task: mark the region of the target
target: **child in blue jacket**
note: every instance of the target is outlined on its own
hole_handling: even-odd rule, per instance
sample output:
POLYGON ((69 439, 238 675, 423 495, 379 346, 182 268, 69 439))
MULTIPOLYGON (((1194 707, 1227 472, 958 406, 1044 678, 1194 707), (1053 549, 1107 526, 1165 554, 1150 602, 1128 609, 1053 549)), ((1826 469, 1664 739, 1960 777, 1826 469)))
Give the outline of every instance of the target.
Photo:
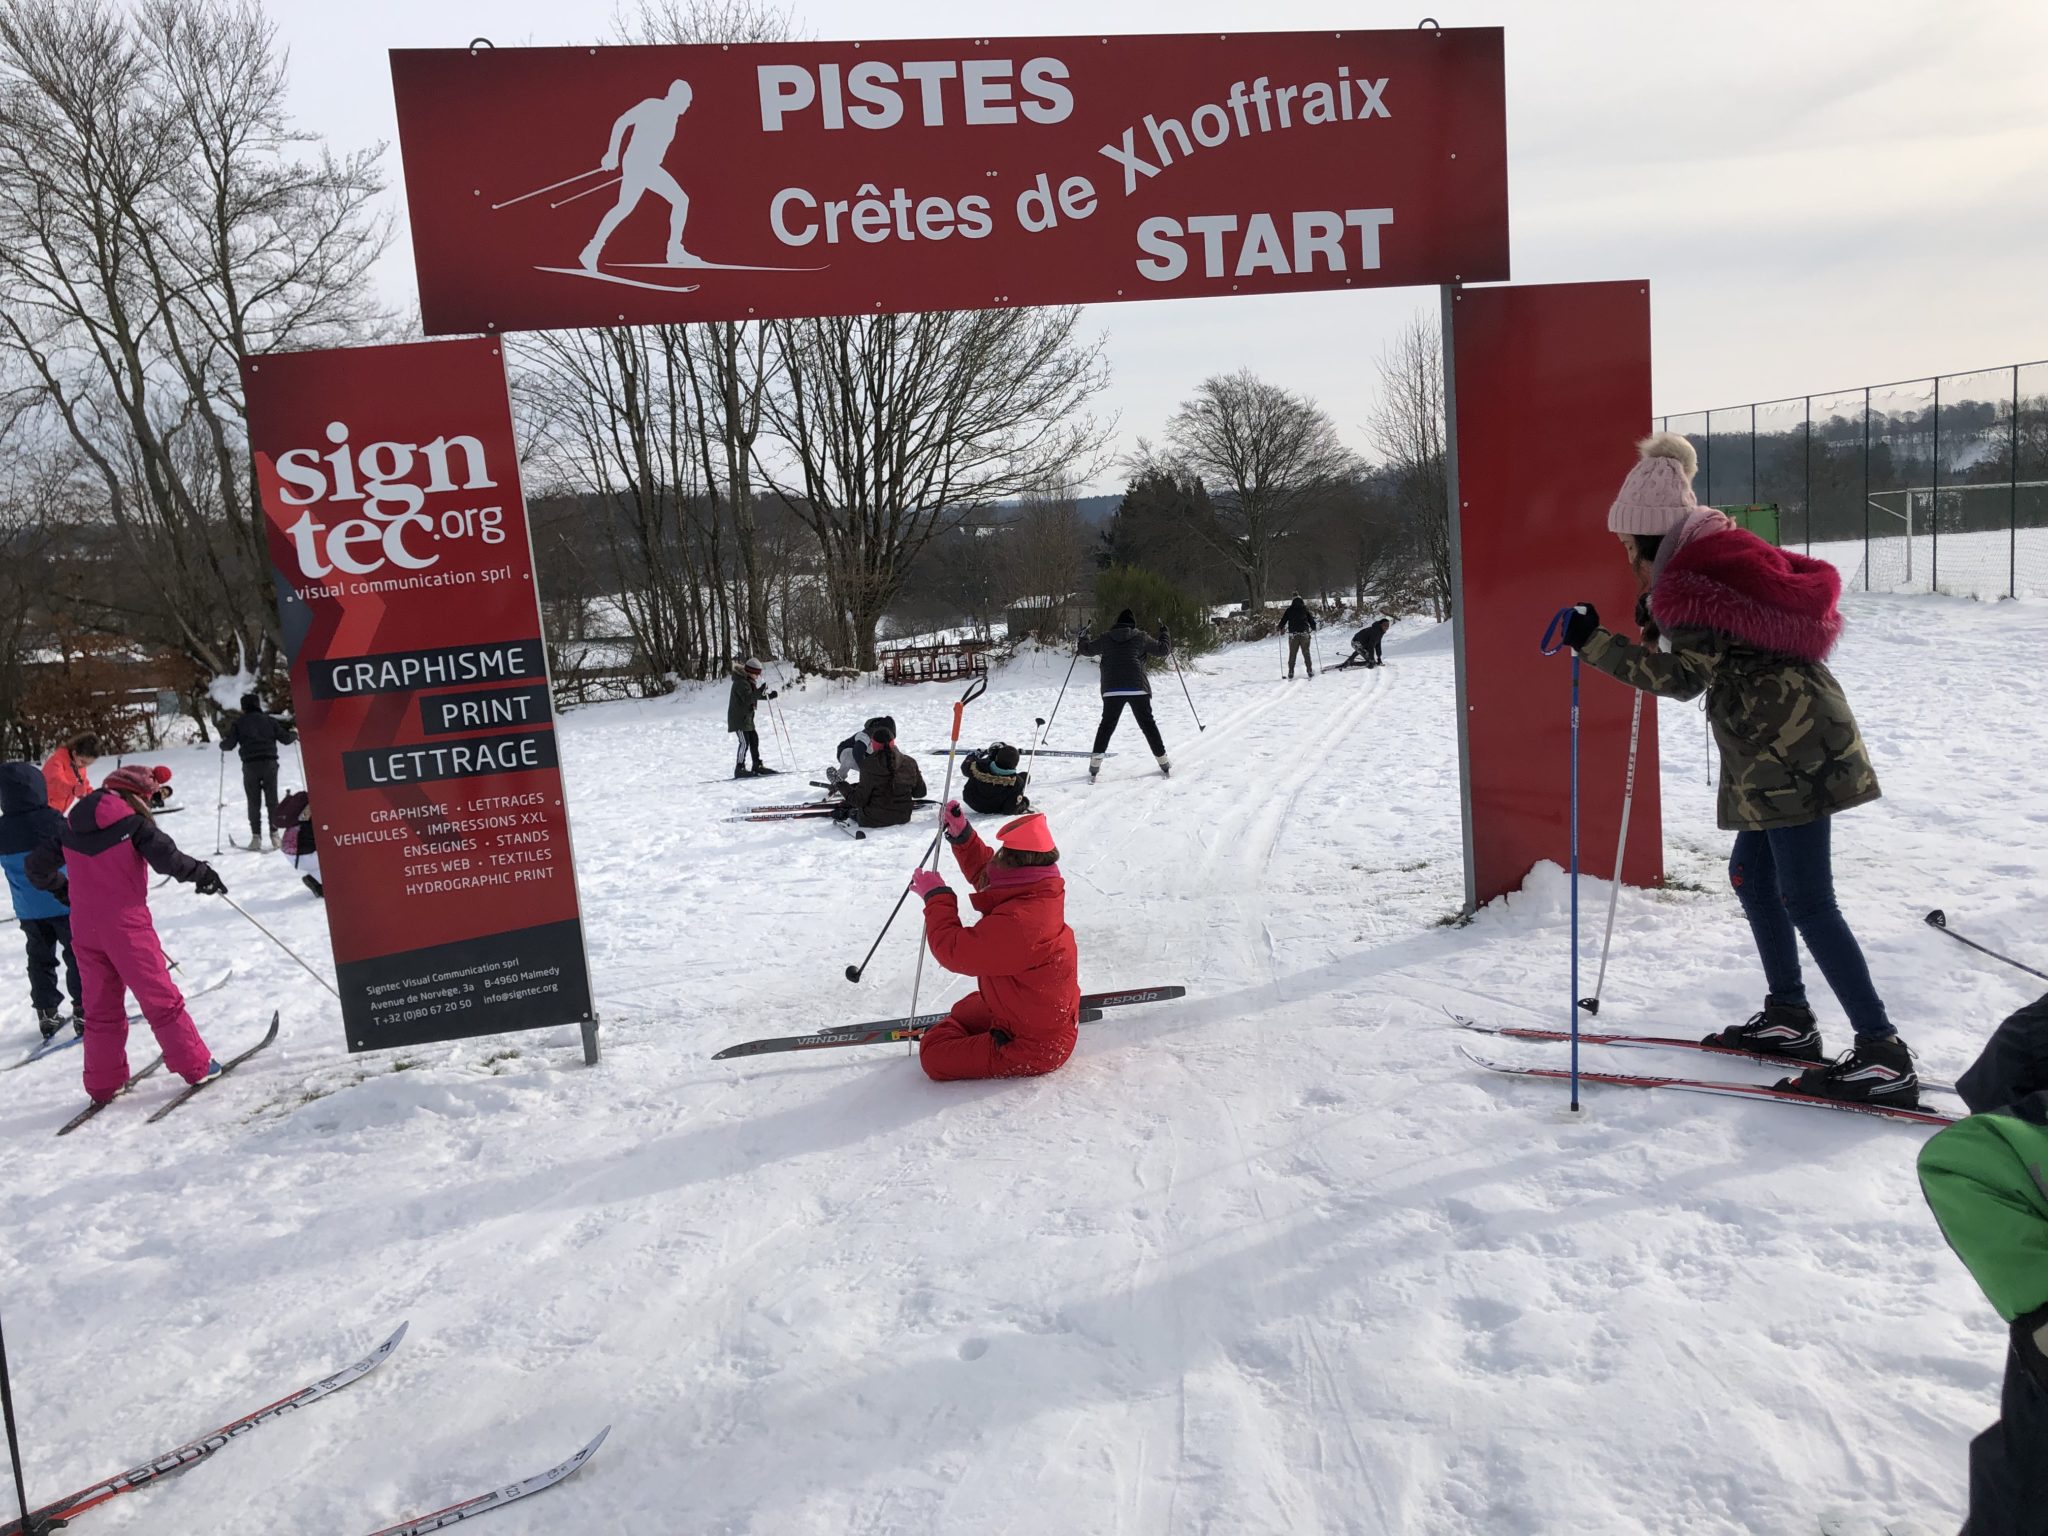
POLYGON ((48 1040, 61 1026, 57 962, 60 946, 65 964, 65 988, 72 1000, 74 1029, 83 1015, 82 990, 72 943, 69 907, 55 896, 31 885, 24 868, 31 850, 62 832, 63 817, 49 806, 44 772, 32 762, 0 762, 0 864, 25 937, 32 1005, 43 1037, 48 1040))

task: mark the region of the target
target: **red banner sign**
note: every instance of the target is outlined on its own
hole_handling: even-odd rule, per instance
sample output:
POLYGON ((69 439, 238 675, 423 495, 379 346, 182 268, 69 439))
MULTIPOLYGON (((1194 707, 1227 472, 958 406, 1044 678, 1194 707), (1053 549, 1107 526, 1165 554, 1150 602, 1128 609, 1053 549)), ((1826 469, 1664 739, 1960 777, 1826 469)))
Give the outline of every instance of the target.
POLYGON ((1506 279, 1509 274, 1502 32, 1493 28, 712 46, 393 51, 393 76, 423 316, 428 333, 1092 302, 1506 279))
POLYGON ((362 1050, 590 1020, 591 997, 530 550, 503 361, 493 340, 268 355, 243 362, 250 429, 304 747, 313 836, 323 882, 349 1049, 362 1050))
MULTIPOLYGON (((1636 281, 1467 289, 1455 295, 1448 330, 1457 388, 1454 419, 1459 530, 1457 658, 1468 839, 1468 898, 1479 904, 1519 888, 1538 859, 1569 865, 1573 781, 1570 658, 1539 652, 1546 627, 1561 605, 1591 600, 1614 631, 1633 634, 1635 581, 1606 522, 1606 509, 1635 459, 1634 446, 1651 420, 1651 337, 1649 285, 1636 281)), ((1613 876, 1628 769, 1635 692, 1587 667, 1581 688, 1578 793, 1581 869, 1596 877, 1613 876)), ((1643 708, 1622 879, 1633 885, 1659 885, 1663 875, 1656 701, 1643 708)))

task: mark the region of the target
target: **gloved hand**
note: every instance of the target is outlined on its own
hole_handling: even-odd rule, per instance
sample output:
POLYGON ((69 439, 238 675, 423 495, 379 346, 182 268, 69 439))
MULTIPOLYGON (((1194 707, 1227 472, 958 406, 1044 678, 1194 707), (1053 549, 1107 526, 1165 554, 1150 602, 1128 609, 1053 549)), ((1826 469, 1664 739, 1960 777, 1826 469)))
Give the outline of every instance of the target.
POLYGON ((218 874, 209 865, 202 865, 194 882, 197 893, 204 895, 226 895, 228 888, 218 874))
POLYGON ((945 878, 936 871, 921 866, 911 879, 909 887, 927 902, 936 894, 948 889, 945 878))
POLYGON ((1157 637, 1160 643, 1164 645, 1170 645, 1170 641, 1168 627, 1163 623, 1159 626, 1157 637))
POLYGON ((1581 649, 1600 626, 1600 619, 1596 608, 1590 603, 1579 603, 1570 610, 1563 631, 1563 644, 1575 651, 1581 649))
POLYGON ((942 811, 941 822, 949 841, 956 842, 963 840, 968 835, 969 827, 966 811, 958 799, 948 800, 942 811))
POLYGON ((773 700, 779 698, 779 690, 771 690, 764 696, 769 700, 773 700))

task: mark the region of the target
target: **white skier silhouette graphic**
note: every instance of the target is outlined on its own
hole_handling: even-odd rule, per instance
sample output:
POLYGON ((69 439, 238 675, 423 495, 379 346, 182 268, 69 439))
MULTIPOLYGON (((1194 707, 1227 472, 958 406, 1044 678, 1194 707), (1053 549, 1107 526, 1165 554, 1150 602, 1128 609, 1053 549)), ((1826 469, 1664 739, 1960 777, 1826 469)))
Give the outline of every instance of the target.
POLYGON ((601 170, 621 172, 616 203, 604 216, 578 259, 585 271, 596 272, 607 241, 649 191, 671 204, 666 266, 685 266, 696 262, 682 242, 689 211, 689 196, 662 163, 694 98, 689 83, 675 79, 664 96, 646 98, 619 116, 613 126, 601 170))
POLYGON ((543 197, 551 211, 615 189, 615 199, 580 252, 577 266, 538 266, 539 271, 676 294, 694 293, 701 286, 632 276, 618 270, 800 272, 825 270, 824 266, 774 266, 715 262, 689 252, 684 243, 691 198, 665 162, 695 96, 690 83, 673 80, 664 94, 640 100, 616 118, 600 165, 491 204, 492 213, 543 197), (606 261, 606 249, 615 234, 650 192, 670 207, 665 259, 661 261, 606 261))

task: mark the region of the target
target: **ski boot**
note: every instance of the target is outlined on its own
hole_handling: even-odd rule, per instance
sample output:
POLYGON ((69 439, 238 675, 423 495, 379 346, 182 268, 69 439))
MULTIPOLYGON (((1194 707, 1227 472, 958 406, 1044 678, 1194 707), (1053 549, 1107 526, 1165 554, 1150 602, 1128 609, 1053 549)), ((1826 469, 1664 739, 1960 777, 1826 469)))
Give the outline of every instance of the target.
POLYGON ((742 763, 737 763, 733 773, 734 780, 744 779, 751 776, 750 770, 742 763))
POLYGON ((776 776, 779 771, 768 767, 763 764, 756 764, 751 771, 753 777, 776 776))
POLYGON ((273 828, 268 835, 268 846, 271 851, 278 851, 280 847, 280 834, 273 828))
POLYGON ((303 883, 315 896, 324 900, 324 888, 322 883, 310 874, 302 875, 303 883))
POLYGON ((1826 1060, 1815 1018, 1810 1008, 1802 1004, 1783 1004, 1767 998, 1765 1007, 1742 1024, 1703 1036, 1702 1044, 1764 1056, 1819 1063, 1826 1060))
POLYGON ((208 1066, 200 1078, 191 1082, 190 1086, 197 1087, 209 1082, 223 1074, 224 1068, 217 1058, 210 1058, 208 1066))
POLYGON ((62 1025, 62 1019, 57 1011, 40 1011, 36 1012, 36 1020, 42 1039, 48 1040, 56 1034, 62 1025))
POLYGON ((1160 771, 1163 777, 1170 777, 1170 761, 1166 755, 1160 754, 1156 759, 1160 771))
POLYGON ((1088 777, 1091 784, 1095 782, 1099 774, 1104 755, 1100 753, 1095 753, 1090 756, 1088 768, 1088 777))
POLYGON ((1917 1076, 1911 1051, 1895 1033, 1878 1038, 1858 1037, 1854 1048, 1834 1061, 1778 1083, 1778 1089, 1844 1102, 1860 1102, 1910 1109, 1919 1107, 1917 1076))

